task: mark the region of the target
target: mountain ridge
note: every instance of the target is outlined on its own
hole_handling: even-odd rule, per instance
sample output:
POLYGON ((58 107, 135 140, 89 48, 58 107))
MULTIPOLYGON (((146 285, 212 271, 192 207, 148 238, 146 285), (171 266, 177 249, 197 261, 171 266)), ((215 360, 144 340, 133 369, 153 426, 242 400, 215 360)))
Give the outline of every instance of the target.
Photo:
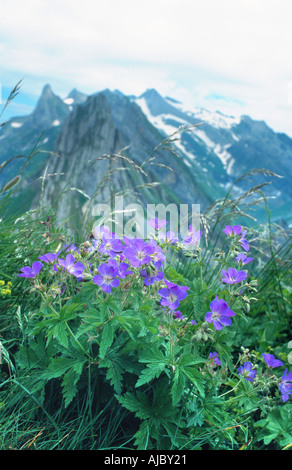
MULTIPOLYGON (((13 153, 28 152, 39 138, 43 152, 32 172, 33 188, 36 193, 32 199, 37 200, 36 177, 40 177, 46 162, 49 173, 64 173, 65 169, 73 179, 74 186, 82 185, 80 189, 84 191, 99 181, 89 183, 90 178, 83 173, 89 161, 103 154, 118 154, 122 149, 127 148, 125 156, 141 166, 155 148, 159 147, 157 166, 152 165, 150 174, 154 179, 158 179, 163 188, 162 192, 152 190, 151 194, 146 191, 143 198, 155 195, 154 200, 176 201, 201 203, 203 207, 222 195, 234 180, 250 169, 255 167, 282 170, 285 176, 284 181, 275 181, 269 194, 278 199, 274 205, 275 209, 287 205, 292 199, 292 195, 289 180, 291 176, 291 167, 292 140, 286 134, 276 133, 263 121, 256 121, 248 116, 234 117, 200 108, 189 110, 180 102, 170 97, 163 98, 155 89, 147 90, 139 96, 125 95, 118 90, 105 89, 88 96, 75 88, 63 99, 56 95, 49 84, 46 84, 32 114, 21 118, 14 118, 0 131, 0 142, 1 146, 0 163, 13 153), (174 132, 176 139, 171 144, 178 157, 173 157, 159 146, 162 141, 174 132), (175 176, 169 176, 163 166, 168 166, 170 162, 174 167, 175 176), (70 165, 79 171, 79 178, 73 178, 70 165), (51 157, 50 153, 58 154, 61 158, 51 157)), ((45 194, 45 201, 52 204, 52 195, 61 182, 59 178, 51 178, 47 183, 48 188, 45 194)), ((125 179, 121 175, 114 181, 117 186, 125 184, 125 179)), ((105 170, 104 163, 99 163, 100 167, 100 176, 105 170)), ((146 184, 140 174, 136 183, 146 184)), ((121 172, 126 173, 124 159, 121 172)), ((14 172, 17 168, 16 161, 12 168, 14 172)))

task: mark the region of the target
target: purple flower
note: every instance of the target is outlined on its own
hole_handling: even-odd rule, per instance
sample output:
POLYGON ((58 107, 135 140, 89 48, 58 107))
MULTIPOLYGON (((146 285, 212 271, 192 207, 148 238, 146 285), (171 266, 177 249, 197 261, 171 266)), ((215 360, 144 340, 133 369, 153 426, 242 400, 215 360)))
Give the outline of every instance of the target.
POLYGON ((217 352, 213 352, 209 354, 209 359, 212 359, 211 363, 214 363, 218 365, 221 365, 221 360, 220 362, 219 356, 217 352))
POLYGON ((67 249, 64 251, 68 252, 72 252, 71 253, 75 251, 77 251, 79 253, 75 244, 71 244, 71 245, 66 244, 66 245, 63 247, 67 249))
POLYGON ((110 238, 113 234, 110 230, 108 226, 104 225, 102 226, 97 226, 93 227, 92 233, 93 237, 97 240, 101 240, 102 236, 105 235, 110 238))
MULTIPOLYGON (((169 289, 173 287, 178 287, 178 285, 169 281, 165 279, 165 281, 164 281, 166 285, 169 289)), ((185 292, 190 289, 189 287, 185 286, 179 286, 181 290, 185 291, 185 292)))
POLYGON ((162 271, 153 271, 152 273, 148 274, 146 269, 144 268, 143 268, 140 274, 144 279, 144 285, 151 285, 156 281, 161 281, 164 277, 164 272, 162 271))
POLYGON ((244 238, 247 232, 248 231, 244 231, 241 235, 241 239, 240 237, 239 242, 245 251, 248 252, 249 250, 249 245, 248 241, 244 238))
POLYGON ((144 241, 144 240, 138 237, 132 237, 124 236, 123 239, 124 244, 127 246, 133 246, 135 242, 140 241, 144 241))
POLYGON ((275 368, 283 365, 282 361, 275 359, 274 355, 265 353, 262 354, 262 355, 268 367, 273 368, 275 368))
POLYGON ((104 292, 109 293, 111 292, 111 288, 118 287, 120 282, 117 278, 119 273, 117 268, 116 268, 105 263, 104 263, 99 266, 98 270, 99 274, 95 275, 92 280, 93 280, 93 282, 100 286, 104 292))
POLYGON ((46 262, 44 263, 53 264, 55 262, 57 258, 60 253, 60 250, 59 252, 55 254, 51 253, 48 253, 44 255, 42 255, 38 257, 40 260, 46 262))
POLYGON ((124 247, 120 239, 116 238, 113 238, 107 235, 102 235, 102 242, 99 248, 100 253, 106 254, 111 257, 113 258, 117 256, 117 254, 122 252, 124 247))
POLYGON ((233 237, 237 236, 241 234, 242 228, 240 225, 230 226, 232 225, 228 225, 224 228, 223 232, 229 236, 229 237, 233 237))
POLYGON ((237 369, 239 373, 240 376, 244 377, 247 381, 252 382, 253 382, 254 379, 257 373, 257 371, 251 368, 253 367, 251 363, 248 361, 249 362, 245 362, 244 365, 238 368, 237 369))
POLYGON ((35 278, 36 275, 38 275, 43 265, 41 262, 37 261, 32 264, 32 267, 26 266, 20 269, 21 273, 17 275, 20 277, 31 278, 35 278))
POLYGON ((166 220, 160 220, 156 218, 153 218, 147 222, 150 226, 156 230, 160 230, 163 227, 168 223, 166 220))
POLYGON ((124 253, 124 257, 127 258, 134 267, 139 267, 145 264, 149 264, 151 261, 150 255, 155 252, 155 247, 146 243, 143 239, 138 239, 131 245, 125 248, 124 253))
POLYGON ((231 310, 230 310, 228 305, 226 301, 222 299, 219 300, 217 294, 215 298, 210 304, 211 311, 206 313, 205 318, 206 321, 213 324, 216 330, 221 330, 225 326, 229 326, 231 323, 231 317, 237 315, 231 310))
POLYGON ((165 306, 169 306, 167 307, 172 310, 176 310, 179 306, 179 302, 185 298, 187 294, 186 290, 190 288, 184 286, 180 286, 171 283, 169 283, 173 285, 168 288, 163 288, 158 291, 158 294, 162 297, 161 301, 161 305, 165 306))
POLYGON ((233 284, 241 282, 247 277, 247 273, 244 271, 237 271, 236 269, 232 268, 228 268, 228 271, 222 270, 221 272, 223 276, 222 281, 224 283, 233 284))
POLYGON ((162 262, 165 262, 166 258, 164 252, 161 247, 158 246, 154 240, 150 240, 148 245, 154 248, 154 252, 151 255, 151 259, 154 263, 160 263, 161 266, 162 262))
POLYGON ((133 274, 133 272, 132 271, 128 271, 129 265, 130 264, 122 262, 119 264, 115 261, 117 260, 112 259, 109 259, 108 264, 110 266, 116 268, 118 273, 117 276, 118 277, 121 279, 125 279, 126 277, 127 276, 133 274))
POLYGON ((183 320, 185 318, 179 310, 177 310, 173 312, 174 317, 179 320, 183 320))
POLYGON ((82 279, 82 274, 85 268, 83 264, 80 262, 75 263, 75 259, 73 255, 72 254, 68 254, 65 260, 63 259, 59 259, 58 262, 59 266, 61 266, 65 269, 71 274, 76 277, 80 280, 82 279))
POLYGON ((288 371, 286 368, 285 370, 282 377, 280 381, 280 391, 282 395, 282 398, 283 402, 286 402, 291 394, 292 394, 292 384, 290 383, 288 383, 292 381, 292 371, 288 373, 288 371))
POLYGON ((191 224, 189 227, 189 228, 187 237, 183 240, 183 243, 191 245, 197 245, 202 235, 202 231, 195 231, 195 230, 191 224))
POLYGON ((162 231, 159 235, 159 238, 162 242, 170 244, 174 244, 178 242, 179 240, 175 233, 172 231, 167 231, 165 235, 162 231))
POLYGON ((248 264, 249 263, 254 260, 254 258, 248 257, 243 253, 239 253, 237 257, 235 258, 238 263, 244 265, 248 264))

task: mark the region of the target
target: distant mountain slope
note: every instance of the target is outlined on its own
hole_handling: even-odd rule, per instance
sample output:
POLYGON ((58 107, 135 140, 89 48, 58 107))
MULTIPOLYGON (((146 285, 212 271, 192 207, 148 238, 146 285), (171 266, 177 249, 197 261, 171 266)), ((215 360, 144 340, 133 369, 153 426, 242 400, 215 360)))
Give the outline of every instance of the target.
POLYGON ((236 118, 224 115, 218 112, 210 112, 204 109, 186 110, 182 104, 170 98, 163 98, 153 89, 147 91, 138 98, 133 98, 147 116, 148 120, 166 135, 181 125, 193 124, 203 122, 202 126, 195 128, 191 134, 183 134, 178 145, 191 162, 195 160, 207 171, 221 182, 230 183, 243 174, 253 168, 265 168, 280 175, 283 179, 275 180, 270 193, 278 198, 278 205, 292 200, 292 187, 291 183, 292 171, 292 139, 284 134, 275 132, 262 121, 256 121, 247 116, 236 118))
MULTIPOLYGON (((224 191, 214 183, 211 189, 207 186, 207 177, 202 174, 201 170, 190 172, 189 167, 182 158, 172 155, 169 151, 158 148, 149 164, 144 164, 151 155, 155 147, 159 146, 164 137, 146 118, 140 108, 127 97, 118 92, 113 92, 106 90, 89 97, 83 104, 77 106, 63 124, 55 149, 60 158, 53 160, 49 169, 50 173, 64 173, 70 181, 70 186, 79 188, 92 198, 98 186, 107 173, 111 171, 110 181, 102 187, 92 202, 109 202, 111 197, 111 190, 115 193, 127 189, 126 203, 136 203, 139 196, 142 203, 200 203, 205 207, 213 201, 214 194, 221 197, 224 191), (137 165, 142 166, 147 175, 136 170, 125 158, 111 158, 95 159, 104 155, 117 155, 123 148, 121 155, 132 160, 137 165), (158 187, 142 187, 151 182, 160 182, 158 187), (167 166, 171 167, 173 171, 168 171, 167 166)), ((59 217, 65 217, 74 210, 81 214, 82 205, 88 201, 77 193, 70 192, 65 195, 65 199, 59 207, 59 217)), ((46 186, 44 198, 47 203, 53 201, 55 195, 64 187, 65 179, 61 177, 50 180, 46 186)))
MULTIPOLYGON (((275 220, 292 221, 291 201, 292 197, 291 172, 292 140, 287 135, 276 133, 261 121, 255 121, 247 116, 236 118, 198 108, 189 111, 179 102, 169 97, 164 98, 155 90, 148 90, 140 96, 125 96, 121 92, 106 90, 88 96, 75 89, 63 100, 52 92, 50 85, 46 85, 32 115, 10 119, 9 124, 0 129, 0 164, 15 155, 29 154, 39 140, 38 148, 43 152, 36 154, 27 169, 21 187, 21 192, 13 209, 38 202, 41 182, 37 180, 43 173, 47 164, 47 174, 61 174, 46 180, 44 202, 52 205, 58 194, 70 180, 69 186, 82 191, 70 190, 65 195, 65 201, 58 207, 59 215, 64 218, 76 210, 81 218, 85 203, 98 191, 97 198, 91 200, 92 204, 96 201, 108 201, 113 191, 127 190, 132 198, 140 196, 144 203, 151 202, 200 204, 203 208, 225 194, 227 188, 241 175, 252 168, 265 168, 281 175, 267 190, 267 195, 275 197, 271 201, 275 220), (177 156, 159 144, 168 136, 175 132, 180 129, 171 145, 177 156), (127 159, 131 159, 134 165, 142 165, 148 176, 134 169, 127 159), (106 158, 95 160, 103 155, 117 154, 121 151, 124 158, 106 158), (111 177, 98 193, 99 185, 109 170, 111 177), (145 188, 145 183, 159 182, 161 186, 145 188), (155 160, 145 163, 156 147, 155 160), (168 171, 169 165, 174 171, 168 171)), ((0 185, 6 183, 22 167, 24 158, 16 159, 0 173, 0 185)), ((262 181, 259 175, 256 182, 262 181)))

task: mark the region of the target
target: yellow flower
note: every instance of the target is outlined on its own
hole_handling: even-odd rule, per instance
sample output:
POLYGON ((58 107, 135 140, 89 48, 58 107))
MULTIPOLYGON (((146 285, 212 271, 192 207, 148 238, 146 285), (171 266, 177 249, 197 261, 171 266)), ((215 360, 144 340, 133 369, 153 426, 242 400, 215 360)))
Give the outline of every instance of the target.
POLYGON ((11 295, 11 290, 7 288, 3 288, 2 290, 1 288, 1 293, 3 296, 10 295, 11 295))
POLYGON ((4 286, 5 284, 6 283, 2 280, 0 280, 0 286, 4 286))

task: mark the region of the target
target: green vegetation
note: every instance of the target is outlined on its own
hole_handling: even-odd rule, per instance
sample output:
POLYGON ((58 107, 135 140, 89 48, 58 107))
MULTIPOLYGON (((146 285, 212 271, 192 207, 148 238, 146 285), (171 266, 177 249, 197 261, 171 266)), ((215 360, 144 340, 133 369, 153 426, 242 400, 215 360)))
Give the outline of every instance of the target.
MULTIPOLYGON (((42 207, 16 215, 6 211, 18 188, 8 185, 1 193, 0 208, 0 363, 0 450, 114 450, 118 449, 197 450, 278 450, 291 448, 292 442, 291 412, 292 364, 290 349, 292 319, 291 298, 291 234, 272 224, 269 209, 261 187, 253 187, 244 194, 234 197, 231 188, 225 197, 217 201, 201 215, 202 237, 191 229, 187 246, 164 239, 156 229, 152 240, 140 240, 140 249, 150 257, 139 261, 127 241, 114 239, 93 228, 94 220, 84 217, 89 222, 77 233, 89 235, 70 238, 65 224, 56 220, 53 209, 42 207), (258 226, 253 222, 245 235, 244 220, 252 221, 251 210, 258 205, 266 207, 267 222, 258 226), (240 253, 253 259, 245 264, 236 259, 240 253), (116 266, 108 250, 114 247, 116 266), (123 260, 127 263, 127 271, 121 271, 123 260)), ((267 171, 255 170, 243 178, 258 172, 268 175, 267 171)))

